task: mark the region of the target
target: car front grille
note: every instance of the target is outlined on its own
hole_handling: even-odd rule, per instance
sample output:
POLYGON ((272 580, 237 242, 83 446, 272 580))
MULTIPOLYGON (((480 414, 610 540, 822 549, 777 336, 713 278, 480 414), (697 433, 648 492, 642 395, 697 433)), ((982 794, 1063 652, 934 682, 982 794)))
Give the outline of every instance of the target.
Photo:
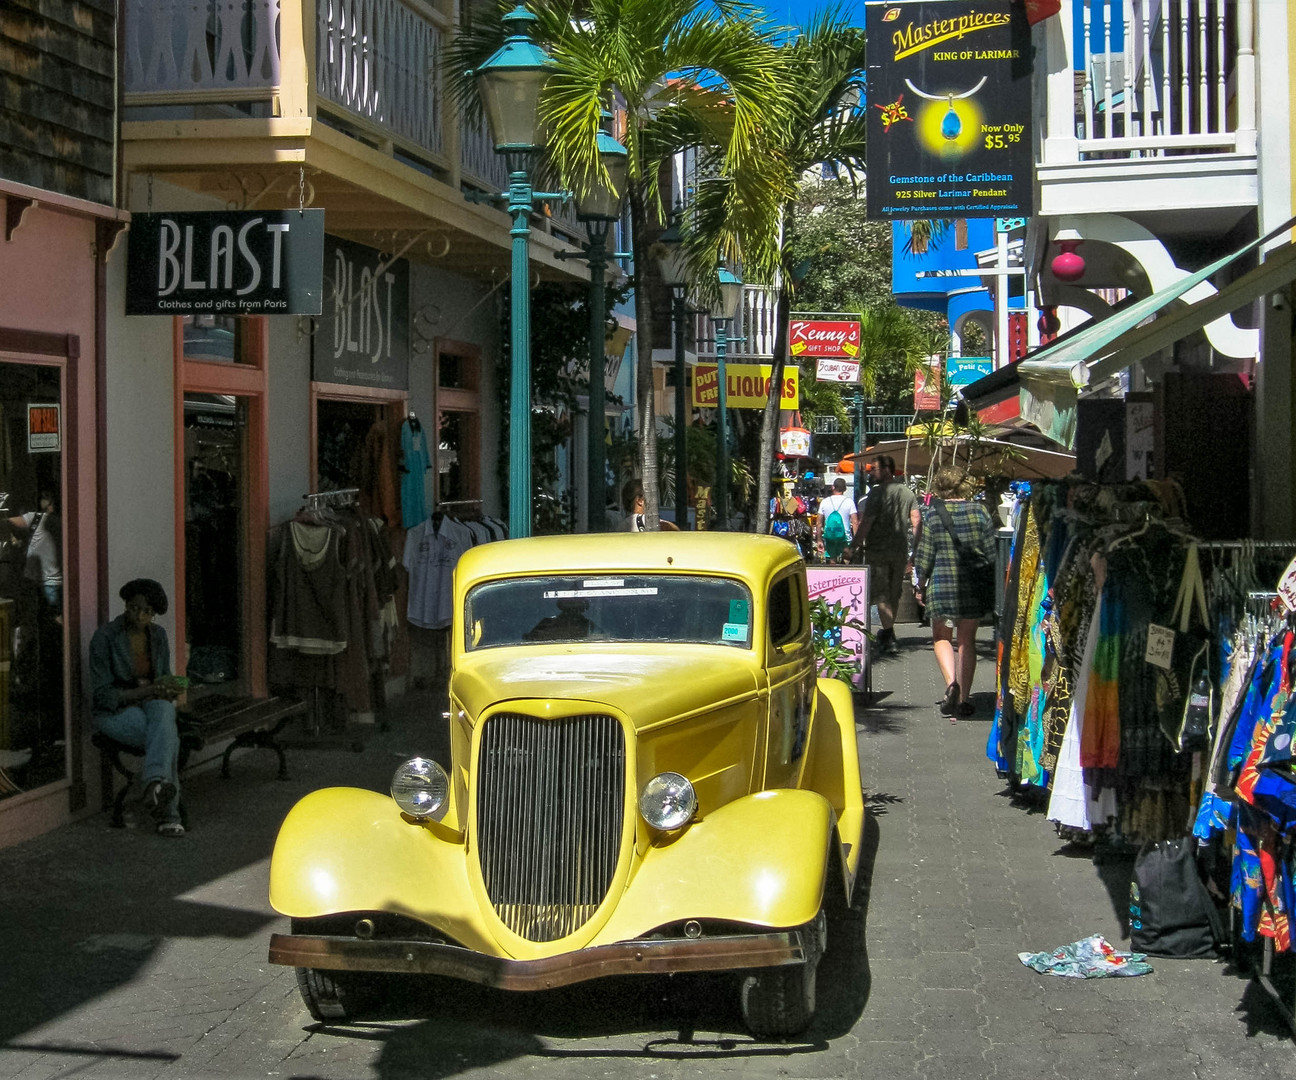
POLYGON ((486 720, 481 737, 477 774, 477 851, 485 887, 500 920, 521 937, 536 942, 557 940, 576 931, 594 914, 609 888, 618 860, 624 813, 626 758, 623 730, 615 718, 607 715, 581 715, 551 720, 516 714, 498 714, 486 720))

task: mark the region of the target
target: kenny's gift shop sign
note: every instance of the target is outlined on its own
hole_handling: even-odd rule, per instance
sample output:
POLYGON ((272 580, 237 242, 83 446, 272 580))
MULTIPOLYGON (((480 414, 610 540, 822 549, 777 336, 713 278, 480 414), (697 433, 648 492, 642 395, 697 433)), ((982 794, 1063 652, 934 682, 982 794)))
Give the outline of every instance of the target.
POLYGON ((128 240, 126 314, 131 315, 223 314, 227 315, 320 314, 323 294, 324 210, 133 213, 128 240))
POLYGON ((1024 9, 1005 0, 915 0, 899 3, 867 2, 867 209, 869 218, 986 217, 1027 216, 1032 212, 1033 178, 1030 75, 1030 35, 1024 9))

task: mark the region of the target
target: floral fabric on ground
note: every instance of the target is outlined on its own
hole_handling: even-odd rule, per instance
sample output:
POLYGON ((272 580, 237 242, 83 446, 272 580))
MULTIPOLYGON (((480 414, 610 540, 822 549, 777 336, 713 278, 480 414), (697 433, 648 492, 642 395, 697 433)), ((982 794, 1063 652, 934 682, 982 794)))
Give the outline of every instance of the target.
POLYGON ((1030 953, 1022 952, 1017 955, 1023 964, 1039 972, 1070 978, 1095 978, 1136 976, 1150 973, 1154 970, 1145 960, 1145 953, 1120 953, 1100 935, 1093 935, 1084 939, 1058 948, 1050 952, 1030 953))

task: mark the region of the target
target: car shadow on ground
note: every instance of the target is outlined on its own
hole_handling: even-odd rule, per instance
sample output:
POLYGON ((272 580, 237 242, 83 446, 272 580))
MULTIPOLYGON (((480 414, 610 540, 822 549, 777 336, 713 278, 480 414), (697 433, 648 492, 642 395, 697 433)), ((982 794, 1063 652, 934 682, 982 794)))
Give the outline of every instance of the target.
POLYGON ((434 1080, 524 1057, 564 1060, 601 1059, 697 1060, 795 1056, 820 1052, 855 1028, 868 1004, 871 982, 865 935, 872 876, 881 834, 872 812, 867 815, 853 902, 833 905, 829 922, 829 946, 818 968, 816 1017, 805 1033, 781 1042, 754 1039, 745 1029, 739 1006, 739 975, 728 973, 658 977, 614 977, 548 992, 513 993, 437 978, 414 980, 392 977, 369 1018, 341 1025, 310 1024, 311 1037, 381 1041, 376 1073, 381 1077, 417 1075, 434 1080))

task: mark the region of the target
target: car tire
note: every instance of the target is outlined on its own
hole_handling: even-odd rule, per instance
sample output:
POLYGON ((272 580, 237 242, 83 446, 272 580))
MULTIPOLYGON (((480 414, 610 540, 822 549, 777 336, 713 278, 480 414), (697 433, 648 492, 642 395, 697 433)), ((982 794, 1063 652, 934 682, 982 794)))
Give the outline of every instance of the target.
POLYGON ((364 977, 316 969, 296 968, 296 975, 300 994, 312 1018, 321 1022, 345 1022, 357 1018, 373 1002, 372 986, 364 977))
POLYGON ((742 981, 740 995, 743 1020, 752 1034, 758 1038, 784 1038, 798 1034, 805 1030, 813 1020, 816 1008, 816 981, 818 964, 824 950, 826 935, 826 914, 821 910, 811 926, 806 960, 799 964, 767 968, 746 975, 742 981))

